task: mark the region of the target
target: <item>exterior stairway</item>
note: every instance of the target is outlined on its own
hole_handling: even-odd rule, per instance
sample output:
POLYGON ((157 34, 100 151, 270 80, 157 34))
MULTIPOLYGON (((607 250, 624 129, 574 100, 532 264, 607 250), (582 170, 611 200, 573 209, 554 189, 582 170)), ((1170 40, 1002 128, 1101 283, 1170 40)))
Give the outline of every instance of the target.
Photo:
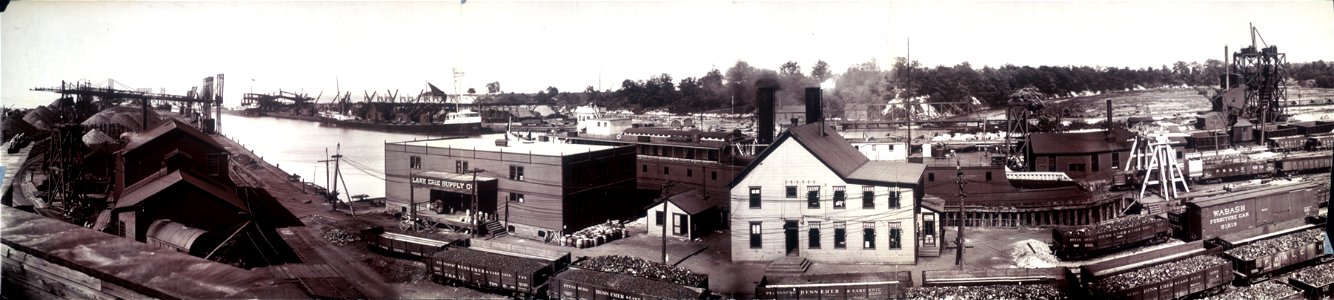
POLYGON ((503 225, 498 221, 490 221, 484 224, 487 234, 491 235, 491 238, 493 238, 507 235, 508 233, 505 229, 503 225))
POLYGON ((806 259, 802 257, 783 257, 772 261, 766 269, 765 273, 781 273, 800 274, 805 272, 810 267, 811 263, 806 259))

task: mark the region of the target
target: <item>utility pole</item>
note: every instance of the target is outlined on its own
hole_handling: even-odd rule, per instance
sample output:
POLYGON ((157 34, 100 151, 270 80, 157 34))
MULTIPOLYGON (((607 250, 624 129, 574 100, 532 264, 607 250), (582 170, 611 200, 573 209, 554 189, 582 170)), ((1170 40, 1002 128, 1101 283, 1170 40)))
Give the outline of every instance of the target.
POLYGON ((410 225, 410 230, 414 232, 418 231, 417 223, 416 222, 417 218, 415 198, 415 192, 412 181, 415 176, 415 173, 410 167, 409 172, 409 179, 408 184, 409 194, 409 214, 407 217, 407 221, 410 225))
POLYGON ((962 269, 964 266, 964 257, 963 259, 965 245, 964 230, 965 222, 964 200, 967 196, 964 190, 966 182, 964 175, 961 170, 961 164, 956 155, 956 182, 959 187, 959 208, 956 243, 957 247, 956 252, 956 264, 962 269))
POLYGON ((470 220, 473 226, 472 233, 473 237, 479 237, 478 233, 480 230, 481 222, 477 219, 481 215, 479 211, 477 187, 477 173, 484 171, 479 168, 474 168, 466 171, 472 174, 471 201, 471 205, 472 209, 470 213, 470 220))
POLYGON ((670 196, 669 191, 670 187, 675 186, 674 182, 669 181, 662 186, 662 194, 660 198, 662 202, 662 207, 663 219, 659 224, 662 228, 661 252, 662 254, 663 264, 669 264, 666 244, 667 238, 667 225, 666 225, 668 218, 667 200, 670 196))

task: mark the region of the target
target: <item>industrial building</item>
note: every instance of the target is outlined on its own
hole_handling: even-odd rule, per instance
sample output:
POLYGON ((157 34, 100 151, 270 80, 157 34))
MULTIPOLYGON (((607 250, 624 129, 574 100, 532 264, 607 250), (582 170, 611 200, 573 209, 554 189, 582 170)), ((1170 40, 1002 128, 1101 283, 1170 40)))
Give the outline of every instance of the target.
POLYGON ((390 210, 407 215, 415 214, 418 218, 435 224, 493 234, 511 234, 525 238, 548 239, 609 220, 630 218, 639 214, 649 202, 635 199, 635 148, 630 146, 586 145, 510 140, 501 135, 487 135, 479 137, 435 139, 385 143, 386 201, 390 210))

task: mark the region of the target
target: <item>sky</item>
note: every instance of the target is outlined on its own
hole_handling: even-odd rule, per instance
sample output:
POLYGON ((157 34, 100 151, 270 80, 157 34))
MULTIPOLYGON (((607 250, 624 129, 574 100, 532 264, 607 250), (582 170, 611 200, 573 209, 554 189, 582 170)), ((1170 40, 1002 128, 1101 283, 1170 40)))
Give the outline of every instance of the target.
POLYGON ((1248 24, 1253 22, 1266 43, 1278 45, 1291 62, 1334 61, 1334 0, 1221 1, 709 1, 501 1, 364 1, 283 1, 138 2, 14 1, 0 16, 0 105, 25 108, 52 102, 55 95, 28 89, 59 86, 62 81, 89 81, 104 85, 110 78, 126 86, 182 94, 211 75, 226 74, 226 106, 238 105, 244 92, 299 91, 329 99, 334 93, 351 91, 358 102, 364 93, 398 91, 400 96, 420 93, 429 82, 451 93, 455 88, 453 70, 463 71, 458 91, 474 88, 483 93, 487 82, 499 82, 504 92, 533 93, 552 85, 562 91, 582 91, 586 86, 615 91, 625 79, 643 80, 667 72, 674 80, 702 76, 712 68, 724 71, 741 59, 757 67, 777 70, 785 61, 796 61, 807 74, 817 60, 825 60, 837 74, 850 66, 874 60, 884 66, 905 55, 928 66, 968 63, 975 67, 1005 65, 1075 65, 1144 67, 1223 58, 1225 44, 1235 50, 1251 43, 1248 24))

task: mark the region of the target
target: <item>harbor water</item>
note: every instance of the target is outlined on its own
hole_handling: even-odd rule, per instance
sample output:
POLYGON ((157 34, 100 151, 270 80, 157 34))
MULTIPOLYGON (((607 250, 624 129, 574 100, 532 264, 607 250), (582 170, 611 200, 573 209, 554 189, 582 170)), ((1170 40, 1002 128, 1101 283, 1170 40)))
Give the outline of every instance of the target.
POLYGON ((332 174, 335 164, 330 161, 327 170, 324 161, 340 151, 343 156, 339 169, 346 182, 346 188, 340 183, 338 190, 345 195, 365 194, 373 198, 385 196, 384 169, 384 142, 390 142, 432 138, 426 135, 382 132, 321 126, 317 122, 264 117, 252 117, 223 114, 221 129, 223 134, 251 150, 256 158, 277 166, 289 174, 299 175, 302 180, 324 186, 329 178, 325 174, 332 174))

